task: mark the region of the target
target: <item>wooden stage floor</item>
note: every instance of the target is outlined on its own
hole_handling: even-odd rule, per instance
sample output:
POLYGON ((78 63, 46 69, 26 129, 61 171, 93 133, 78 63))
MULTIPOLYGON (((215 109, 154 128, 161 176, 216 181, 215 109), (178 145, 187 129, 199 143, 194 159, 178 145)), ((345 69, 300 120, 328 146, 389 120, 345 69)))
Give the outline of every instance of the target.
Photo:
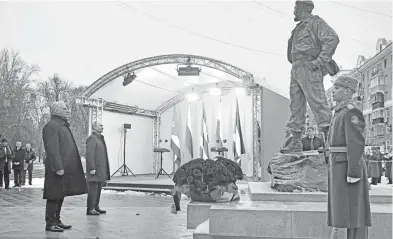
MULTIPOLYGON (((170 178, 166 175, 161 175, 155 180, 156 174, 148 174, 146 175, 124 176, 116 176, 112 177, 110 181, 108 181, 106 187, 103 188, 107 190, 127 191, 125 190, 140 191, 149 192, 166 193, 170 193, 174 186, 174 182, 172 181, 173 175, 172 173, 170 178)), ((237 184, 246 184, 253 180, 248 179, 237 181, 237 184)))

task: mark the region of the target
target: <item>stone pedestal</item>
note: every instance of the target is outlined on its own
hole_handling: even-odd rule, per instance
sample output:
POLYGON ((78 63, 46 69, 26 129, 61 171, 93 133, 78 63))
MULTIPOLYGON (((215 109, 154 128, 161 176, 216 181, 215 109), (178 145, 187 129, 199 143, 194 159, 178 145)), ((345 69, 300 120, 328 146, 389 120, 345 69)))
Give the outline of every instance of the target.
POLYGON ((269 164, 269 168, 268 170, 272 177, 272 187, 276 189, 280 192, 294 192, 298 191, 319 192, 327 192, 328 188, 328 163, 327 165, 323 154, 306 156, 298 155, 275 154, 269 164))
MULTIPOLYGON (((269 182, 264 183, 249 183, 249 189, 251 201, 246 201, 222 203, 198 203, 192 202, 189 204, 190 210, 188 210, 188 222, 200 223, 196 228, 193 239, 253 239, 257 238, 274 239, 282 239, 286 238, 297 239, 329 239, 331 230, 327 225, 327 198, 326 193, 320 192, 302 192, 296 193, 278 192, 271 188, 269 182)), ((392 190, 371 190, 370 192, 372 219, 373 226, 369 228, 369 238, 392 238, 392 190)), ((346 239, 346 233, 345 229, 338 229, 339 239, 346 239)))

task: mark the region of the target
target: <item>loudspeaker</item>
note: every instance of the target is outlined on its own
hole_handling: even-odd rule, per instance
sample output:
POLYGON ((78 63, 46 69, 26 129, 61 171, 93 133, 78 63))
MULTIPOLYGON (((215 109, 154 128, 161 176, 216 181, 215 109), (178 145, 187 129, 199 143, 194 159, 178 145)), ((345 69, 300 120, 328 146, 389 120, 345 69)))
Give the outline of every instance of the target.
POLYGON ((123 127, 125 128, 123 129, 131 129, 131 124, 127 124, 125 123, 123 127))

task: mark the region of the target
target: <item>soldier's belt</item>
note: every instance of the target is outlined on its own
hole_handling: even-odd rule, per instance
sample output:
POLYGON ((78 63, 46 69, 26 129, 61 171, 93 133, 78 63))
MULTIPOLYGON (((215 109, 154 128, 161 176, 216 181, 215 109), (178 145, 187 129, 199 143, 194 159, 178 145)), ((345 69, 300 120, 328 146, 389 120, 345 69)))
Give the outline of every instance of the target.
POLYGON ((347 151, 347 147, 329 147, 329 151, 332 153, 346 153, 347 151))

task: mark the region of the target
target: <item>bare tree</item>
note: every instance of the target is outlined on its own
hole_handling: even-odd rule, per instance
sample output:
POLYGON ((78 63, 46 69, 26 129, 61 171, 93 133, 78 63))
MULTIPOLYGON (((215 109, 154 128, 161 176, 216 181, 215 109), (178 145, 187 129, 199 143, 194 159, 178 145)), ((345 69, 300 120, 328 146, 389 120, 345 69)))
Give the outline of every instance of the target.
MULTIPOLYGON (((30 103, 29 99, 31 91, 32 76, 38 74, 40 69, 37 65, 30 65, 25 62, 19 54, 18 52, 8 50, 7 48, 0 51, 0 101, 1 99, 0 111, 1 131, 4 132, 10 128, 14 124, 25 126, 29 107, 30 103)), ((15 137, 22 141, 21 135, 18 129, 15 137)))
POLYGON ((85 147, 84 147, 87 134, 88 130, 87 131, 88 124, 86 115, 87 115, 86 109, 83 108, 76 104, 75 99, 78 96, 84 91, 85 87, 81 86, 76 87, 69 82, 62 79, 56 74, 45 81, 41 81, 37 82, 38 87, 37 90, 40 96, 46 104, 41 104, 40 109, 42 115, 47 107, 43 106, 50 106, 52 102, 62 100, 67 104, 71 111, 71 115, 69 120, 71 129, 72 129, 74 136, 80 152, 84 156, 85 147))

